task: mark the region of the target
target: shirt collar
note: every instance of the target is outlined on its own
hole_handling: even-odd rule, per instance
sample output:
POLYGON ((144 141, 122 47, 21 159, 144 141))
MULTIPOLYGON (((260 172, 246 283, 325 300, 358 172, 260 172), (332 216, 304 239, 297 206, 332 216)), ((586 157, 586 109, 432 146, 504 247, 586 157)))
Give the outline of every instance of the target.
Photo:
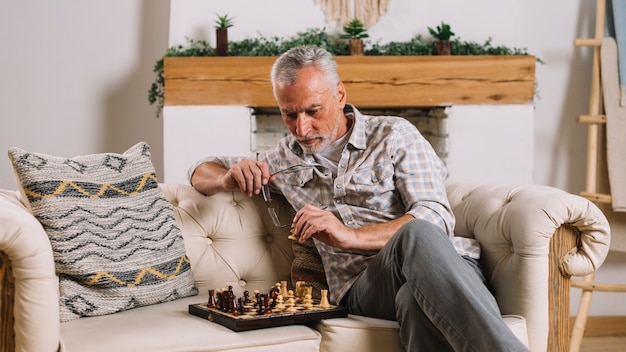
POLYGON ((347 118, 353 119, 353 129, 348 144, 351 144, 354 148, 359 149, 365 149, 367 143, 366 132, 366 123, 365 118, 354 106, 350 104, 346 104, 344 109, 344 113, 347 118))

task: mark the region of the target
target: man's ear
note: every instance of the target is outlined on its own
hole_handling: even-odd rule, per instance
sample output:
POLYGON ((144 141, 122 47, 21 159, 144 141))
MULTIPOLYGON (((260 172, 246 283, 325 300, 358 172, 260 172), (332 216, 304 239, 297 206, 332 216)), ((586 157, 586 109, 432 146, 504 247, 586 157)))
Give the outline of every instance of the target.
POLYGON ((347 100, 347 93, 344 85, 340 80, 337 85, 337 91, 338 103, 342 111, 346 104, 347 100))

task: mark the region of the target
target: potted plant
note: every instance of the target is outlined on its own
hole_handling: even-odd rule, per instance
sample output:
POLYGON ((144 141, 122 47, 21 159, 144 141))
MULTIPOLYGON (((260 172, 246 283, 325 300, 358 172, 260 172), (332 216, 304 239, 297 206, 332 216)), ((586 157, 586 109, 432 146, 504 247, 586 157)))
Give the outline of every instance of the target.
POLYGON ((451 47, 450 38, 455 35, 451 30, 450 25, 445 23, 442 21, 440 26, 436 26, 436 30, 428 26, 428 31, 433 37, 437 39, 435 42, 435 51, 437 55, 451 55, 451 47))
POLYGON ((369 35, 362 22, 357 18, 355 18, 345 26, 343 28, 344 33, 340 34, 340 38, 345 39, 349 39, 350 55, 364 55, 364 51, 363 38, 368 38, 369 35))
POLYGON ((217 15, 217 20, 215 21, 216 37, 216 56, 228 56, 228 29, 234 25, 231 18, 227 15, 222 15, 224 16, 217 15))

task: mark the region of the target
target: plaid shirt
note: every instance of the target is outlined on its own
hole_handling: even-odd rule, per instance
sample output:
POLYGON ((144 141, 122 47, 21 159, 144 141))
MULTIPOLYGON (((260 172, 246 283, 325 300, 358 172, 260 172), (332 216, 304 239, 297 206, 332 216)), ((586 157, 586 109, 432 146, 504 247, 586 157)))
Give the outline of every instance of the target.
MULTIPOLYGON (((477 258, 479 254, 478 243, 474 240, 454 237, 453 231, 455 222, 447 197, 444 182, 448 172, 428 142, 411 123, 402 118, 389 116, 366 116, 350 105, 346 105, 345 113, 347 117, 354 120, 351 136, 341 155, 335 179, 329 169, 319 166, 301 169, 297 171, 278 174, 270 186, 272 191, 283 194, 296 211, 309 204, 329 210, 348 227, 357 228, 370 224, 386 222, 407 214, 430 221, 440 227, 447 233, 459 254, 477 258)), ((339 302, 377 251, 344 251, 315 240, 316 247, 321 256, 329 288, 331 302, 339 302)), ((258 154, 258 160, 268 163, 272 174, 293 165, 316 164, 314 155, 304 153, 292 135, 282 139, 276 147, 258 154)), ((244 158, 225 157, 203 159, 190 168, 190 175, 198 164, 205 161, 216 161, 227 168, 244 158)))

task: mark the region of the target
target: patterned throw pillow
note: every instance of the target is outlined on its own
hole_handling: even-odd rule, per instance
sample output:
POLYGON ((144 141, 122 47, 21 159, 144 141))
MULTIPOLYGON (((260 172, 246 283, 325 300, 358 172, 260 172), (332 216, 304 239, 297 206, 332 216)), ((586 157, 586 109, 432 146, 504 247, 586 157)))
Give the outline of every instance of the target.
POLYGON ((84 316, 98 316, 177 299, 197 294, 180 230, 175 221, 172 207, 159 187, 150 156, 149 146, 142 141, 122 154, 105 153, 66 158, 28 152, 18 148, 11 148, 8 153, 13 165, 20 188, 33 213, 48 234, 53 250, 56 270, 60 280, 60 321, 68 321, 84 316))

